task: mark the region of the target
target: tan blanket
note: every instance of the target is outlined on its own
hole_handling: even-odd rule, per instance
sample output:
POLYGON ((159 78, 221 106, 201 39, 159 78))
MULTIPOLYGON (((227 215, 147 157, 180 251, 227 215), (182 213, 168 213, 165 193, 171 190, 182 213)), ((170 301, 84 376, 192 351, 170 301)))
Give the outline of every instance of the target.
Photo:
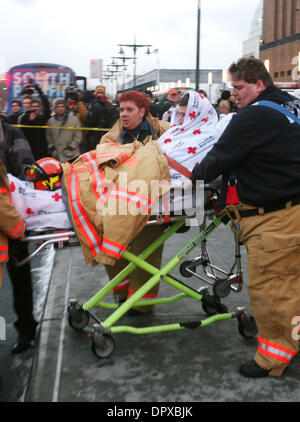
POLYGON ((86 263, 100 263, 112 265, 119 259, 131 240, 141 231, 149 219, 152 206, 158 200, 159 196, 169 190, 169 175, 168 164, 156 141, 149 141, 145 146, 139 142, 123 145, 116 143, 107 143, 99 144, 96 149, 81 156, 72 164, 63 164, 64 174, 72 220, 82 248, 86 263))

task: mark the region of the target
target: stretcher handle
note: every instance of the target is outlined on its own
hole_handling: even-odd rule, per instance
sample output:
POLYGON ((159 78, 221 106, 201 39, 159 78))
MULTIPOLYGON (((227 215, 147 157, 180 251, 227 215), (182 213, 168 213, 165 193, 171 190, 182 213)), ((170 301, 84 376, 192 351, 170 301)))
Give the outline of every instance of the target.
POLYGON ((35 241, 55 240, 59 241, 61 239, 59 238, 63 238, 68 237, 69 238, 77 235, 76 234, 74 231, 63 231, 59 232, 59 231, 54 233, 48 234, 43 234, 25 237, 24 241, 26 242, 35 241))
MULTIPOLYGON (((14 263, 17 268, 19 268, 30 262, 37 254, 47 246, 56 242, 55 240, 48 240, 43 243, 33 252, 27 257, 20 261, 16 261, 18 260, 16 258, 12 258, 14 259, 14 263)), ((68 238, 61 238, 60 241, 68 241, 68 238)))

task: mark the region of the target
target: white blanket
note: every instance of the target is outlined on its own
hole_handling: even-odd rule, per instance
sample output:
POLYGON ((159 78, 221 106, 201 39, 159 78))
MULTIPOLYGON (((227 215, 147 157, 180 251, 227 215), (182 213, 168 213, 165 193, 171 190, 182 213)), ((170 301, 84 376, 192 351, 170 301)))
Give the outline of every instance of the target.
POLYGON ((72 225, 68 217, 64 203, 62 199, 62 193, 61 189, 54 191, 47 191, 35 190, 33 183, 29 182, 23 181, 9 174, 8 177, 10 184, 10 188, 13 202, 16 208, 21 215, 25 223, 27 230, 38 231, 43 231, 51 229, 68 229, 72 227, 72 225))
MULTIPOLYGON (((201 162, 205 156, 212 148, 219 138, 224 129, 224 122, 220 128, 217 114, 214 108, 207 98, 193 91, 189 91, 189 100, 183 124, 180 125, 178 119, 178 105, 172 115, 170 129, 161 136, 158 141, 162 152, 182 165, 191 172, 196 164, 201 162)), ((180 185, 187 178, 173 169, 170 168, 171 181, 173 186, 180 185)))

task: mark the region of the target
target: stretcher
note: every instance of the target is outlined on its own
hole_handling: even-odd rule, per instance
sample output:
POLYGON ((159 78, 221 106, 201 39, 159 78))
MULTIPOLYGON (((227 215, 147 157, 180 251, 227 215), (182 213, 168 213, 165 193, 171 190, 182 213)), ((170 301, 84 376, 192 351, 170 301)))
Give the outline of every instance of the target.
MULTIPOLYGON (((70 327, 77 331, 86 331, 91 339, 91 350, 99 358, 107 358, 112 355, 115 348, 114 334, 126 332, 137 335, 151 334, 161 332, 194 329, 207 326, 216 322, 233 319, 237 320, 239 333, 246 338, 251 338, 256 335, 257 329, 254 318, 246 313, 244 306, 230 312, 222 300, 232 292, 238 293, 242 290, 243 282, 239 239, 234 233, 235 252, 234 263, 228 272, 212 263, 207 247, 207 238, 221 225, 228 222, 228 217, 219 215, 216 208, 216 200, 219 192, 211 185, 205 185, 205 193, 204 213, 198 219, 196 207, 193 217, 201 221, 198 234, 192 239, 165 265, 161 268, 156 268, 147 262, 147 258, 172 236, 177 233, 188 230, 187 221, 191 219, 191 214, 173 215, 166 216, 160 215, 152 217, 147 224, 158 224, 163 226, 162 235, 138 256, 134 255, 130 251, 125 250, 122 257, 128 261, 127 267, 111 280, 88 300, 84 302, 77 299, 71 299, 68 308, 68 322, 70 327), (199 302, 207 317, 193 321, 140 327, 116 324, 132 307, 160 305, 165 305, 179 301, 184 298, 188 298, 199 302), (112 303, 107 300, 112 293, 114 288, 136 268, 140 267, 149 274, 149 280, 123 303, 112 303), (173 287, 178 293, 170 297, 151 299, 144 301, 140 300, 155 285, 162 281, 173 287), (187 279, 194 276, 201 284, 197 289, 169 274, 178 264, 181 276, 187 279), (93 310, 97 308, 104 308, 112 313, 102 322, 93 310), (196 251, 200 251, 193 258, 187 257, 196 251), (88 327, 91 319, 93 321, 92 328, 88 327), (201 269, 202 276, 197 270, 201 269)), ((35 241, 38 245, 32 254, 16 265, 20 266, 34 258, 39 252, 50 244, 54 244, 57 248, 79 246, 75 231, 71 230, 59 230, 51 232, 31 234, 26 237, 25 242, 35 241)))

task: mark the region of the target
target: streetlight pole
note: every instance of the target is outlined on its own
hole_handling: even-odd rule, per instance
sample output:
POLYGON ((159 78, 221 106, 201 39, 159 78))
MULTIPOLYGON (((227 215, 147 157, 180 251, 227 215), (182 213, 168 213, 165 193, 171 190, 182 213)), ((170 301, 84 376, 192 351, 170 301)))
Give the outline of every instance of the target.
MULTIPOLYGON (((117 78, 120 73, 116 69, 116 71, 109 69, 109 67, 106 70, 104 75, 105 79, 110 79, 111 81, 111 82, 112 91, 114 91, 114 79, 116 82, 117 85, 117 78)), ((112 66, 113 65, 109 65, 107 66, 112 66)), ((112 92, 112 94, 114 94, 114 92, 112 92)), ((116 89, 117 91, 117 86, 116 89)))
POLYGON ((196 85, 195 83, 196 92, 199 88, 200 80, 200 38, 201 14, 201 0, 198 0, 197 15, 197 45, 196 64, 196 85))
MULTIPOLYGON (((123 61, 123 64, 124 70, 125 72, 126 66, 126 60, 134 60, 134 57, 117 56, 111 57, 113 59, 119 59, 123 61)), ((123 73, 123 87, 125 83, 124 76, 124 72, 123 73)), ((124 55, 123 49, 122 52, 124 55)))
MULTIPOLYGON (((115 64, 114 62, 112 63, 108 66, 115 68, 117 72, 119 72, 119 68, 125 68, 126 66, 126 64, 115 64)), ((123 85, 124 83, 124 69, 121 73, 121 76, 123 73, 123 85)), ((118 91, 118 86, 117 89, 118 91)))
POLYGON ((134 44, 117 44, 121 47, 129 47, 133 48, 133 52, 134 60, 133 64, 134 66, 134 71, 133 86, 133 90, 136 86, 136 53, 138 48, 143 47, 148 47, 147 53, 145 54, 151 54, 149 48, 153 45, 140 45, 136 44, 136 36, 134 39, 134 44))

